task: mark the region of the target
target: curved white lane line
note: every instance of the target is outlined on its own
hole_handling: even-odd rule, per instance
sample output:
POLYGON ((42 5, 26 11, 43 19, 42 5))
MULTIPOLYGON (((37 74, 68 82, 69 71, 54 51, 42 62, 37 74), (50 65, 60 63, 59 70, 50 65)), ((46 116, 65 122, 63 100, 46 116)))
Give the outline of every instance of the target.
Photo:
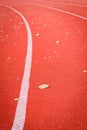
POLYGON ((82 19, 87 20, 87 18, 83 16, 81 16, 77 14, 76 14, 63 10, 52 7, 46 6, 40 4, 39 4, 34 3, 30 5, 33 5, 45 8, 57 11, 71 15, 75 17, 81 18, 82 19))
POLYGON ((12 129, 13 130, 23 130, 24 124, 25 123, 26 109, 27 100, 29 87, 29 82, 31 69, 32 57, 32 37, 30 28, 28 23, 24 16, 18 11, 15 9, 11 7, 6 5, 6 7, 10 8, 12 10, 20 16, 23 20, 25 24, 27 30, 28 38, 28 44, 26 58, 25 66, 24 71, 22 82, 21 87, 19 98, 19 101, 18 102, 16 111, 13 124, 12 129))

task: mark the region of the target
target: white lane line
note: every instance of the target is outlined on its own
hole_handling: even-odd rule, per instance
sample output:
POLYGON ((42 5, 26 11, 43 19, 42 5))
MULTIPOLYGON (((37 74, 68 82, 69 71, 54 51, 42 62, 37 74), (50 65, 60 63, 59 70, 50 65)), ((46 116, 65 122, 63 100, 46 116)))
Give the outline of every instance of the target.
POLYGON ((12 129, 13 130, 23 130, 25 121, 26 111, 27 100, 29 87, 29 82, 31 69, 32 57, 32 37, 30 28, 28 23, 24 16, 18 11, 15 9, 11 7, 6 5, 6 7, 10 8, 12 10, 20 16, 23 20, 25 24, 27 32, 28 38, 28 44, 26 58, 25 66, 24 71, 22 82, 21 87, 19 98, 19 99, 16 110, 13 124, 12 129))
POLYGON ((71 15, 75 17, 81 18, 82 19, 87 20, 87 18, 83 16, 81 16, 77 14, 76 14, 63 10, 52 7, 46 6, 39 4, 34 3, 30 4, 33 5, 45 8, 57 11, 71 15))

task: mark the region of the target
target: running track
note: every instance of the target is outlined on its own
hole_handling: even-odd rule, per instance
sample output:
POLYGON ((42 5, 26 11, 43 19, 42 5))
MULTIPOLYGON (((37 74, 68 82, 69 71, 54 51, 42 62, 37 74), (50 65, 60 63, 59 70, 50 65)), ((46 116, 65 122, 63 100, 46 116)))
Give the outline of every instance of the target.
POLYGON ((87 6, 87 1, 77 1, 62 1, 55 2, 49 1, 42 1, 38 0, 36 4, 34 0, 27 2, 22 1, 16 2, 7 0, 4 2, 1 1, 0 10, 0 130, 63 130, 87 130, 87 67, 87 6), (37 86, 44 83, 49 84, 50 88, 42 90, 38 89, 37 86))

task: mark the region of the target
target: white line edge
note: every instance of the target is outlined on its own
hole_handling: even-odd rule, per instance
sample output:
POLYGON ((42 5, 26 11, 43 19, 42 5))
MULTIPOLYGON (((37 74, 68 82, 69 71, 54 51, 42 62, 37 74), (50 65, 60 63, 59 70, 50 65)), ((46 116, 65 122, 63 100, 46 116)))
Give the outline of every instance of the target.
POLYGON ((13 124, 11 130, 23 130, 25 121, 26 113, 27 100, 28 96, 29 86, 29 82, 31 70, 32 58, 32 36, 29 24, 28 23, 24 16, 18 11, 12 7, 11 7, 7 5, 3 5, 6 7, 12 10, 20 16, 23 20, 25 24, 27 32, 28 38, 28 44, 27 49, 26 60, 25 65, 24 72, 22 80, 21 88, 20 92, 19 99, 16 110, 14 119, 13 124))

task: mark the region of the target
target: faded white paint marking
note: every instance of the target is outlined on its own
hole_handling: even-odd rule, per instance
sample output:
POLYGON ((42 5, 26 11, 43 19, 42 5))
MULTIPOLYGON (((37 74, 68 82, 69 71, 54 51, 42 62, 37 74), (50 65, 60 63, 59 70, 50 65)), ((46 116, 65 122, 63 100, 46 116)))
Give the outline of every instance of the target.
POLYGON ((32 3, 34 4, 30 4, 33 5, 45 8, 57 11, 71 15, 75 17, 81 18, 82 19, 87 20, 87 18, 83 16, 81 16, 77 14, 72 13, 68 11, 63 10, 52 7, 46 6, 39 4, 38 4, 32 3))
POLYGON ((25 121, 26 111, 27 100, 29 87, 29 82, 31 69, 32 57, 32 37, 30 28, 28 23, 24 16, 18 11, 15 9, 11 7, 6 5, 5 7, 7 7, 12 10, 23 19, 24 22, 26 27, 28 38, 28 44, 26 58, 25 66, 24 71, 22 82, 21 87, 19 98, 16 111, 15 114, 14 120, 12 128, 12 130, 23 130, 25 121))

